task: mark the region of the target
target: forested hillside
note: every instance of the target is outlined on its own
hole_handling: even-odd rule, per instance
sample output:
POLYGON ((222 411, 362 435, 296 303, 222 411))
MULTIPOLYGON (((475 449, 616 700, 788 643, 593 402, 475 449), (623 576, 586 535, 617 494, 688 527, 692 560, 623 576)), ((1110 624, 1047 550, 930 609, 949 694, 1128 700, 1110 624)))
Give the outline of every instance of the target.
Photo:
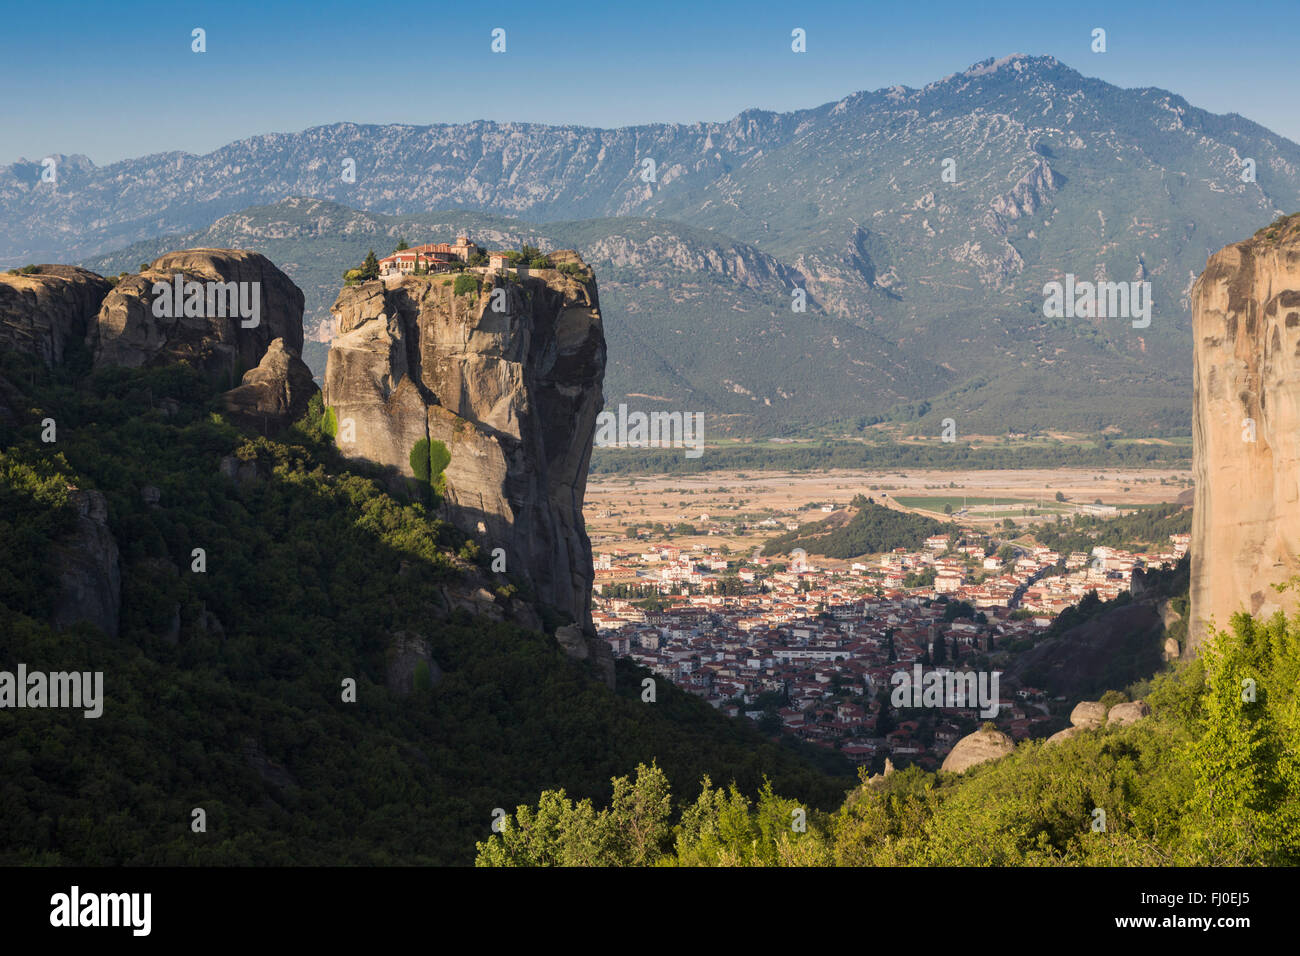
POLYGON ((770 539, 764 544, 763 553, 769 555, 786 553, 795 548, 802 548, 810 553, 841 559, 890 551, 900 547, 918 549, 927 537, 943 532, 945 526, 935 519, 891 509, 875 503, 873 499, 858 494, 850 504, 857 511, 846 524, 833 518, 802 525, 795 531, 770 539))
POLYGON ((845 764, 828 763, 834 774, 660 680, 656 703, 643 703, 640 670, 620 664, 616 694, 562 652, 553 636, 454 608, 456 591, 484 578, 484 556, 420 501, 392 498, 370 475, 338 458, 326 439, 320 405, 276 440, 240 432, 217 413, 209 386, 184 364, 154 370, 90 369, 84 354, 53 370, 7 353, 0 357, 0 669, 103 671, 105 701, 97 720, 67 709, 7 710, 0 724, 0 862, 12 864, 470 863, 475 840, 490 833, 494 808, 510 808, 551 786, 603 800, 610 796, 609 778, 640 762, 657 761, 681 793, 709 772, 754 794, 766 777, 817 806, 834 807, 853 780, 845 764), (116 639, 85 623, 58 632, 49 622, 75 516, 72 490, 98 489, 107 499, 109 526, 122 551, 121 628, 116 639), (426 638, 437 670, 417 671, 413 692, 394 690, 386 673, 396 634, 426 638), (206 811, 206 833, 191 831, 193 809, 206 811), (57 423, 56 441, 41 441, 46 418, 57 423), (343 681, 356 680, 355 703, 343 701, 343 681))
POLYGON ((1190 534, 1192 513, 1189 507, 1176 503, 1155 505, 1121 517, 1108 519, 1085 515, 1073 515, 1057 522, 1048 522, 1033 527, 1030 532, 1041 544, 1059 552, 1084 551, 1089 553, 1094 546, 1139 550, 1146 546, 1168 544, 1170 534, 1190 534))

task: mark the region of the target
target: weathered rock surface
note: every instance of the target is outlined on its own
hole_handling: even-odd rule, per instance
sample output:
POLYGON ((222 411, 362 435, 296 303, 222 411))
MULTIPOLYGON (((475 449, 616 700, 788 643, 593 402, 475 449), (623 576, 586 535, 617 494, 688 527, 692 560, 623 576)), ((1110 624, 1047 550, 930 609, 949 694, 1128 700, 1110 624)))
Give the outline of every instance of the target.
POLYGON ((71 493, 77 515, 74 529, 68 536, 54 543, 53 555, 59 566, 59 593, 52 618, 53 627, 64 629, 83 621, 92 624, 109 636, 116 637, 119 631, 121 596, 121 575, 118 546, 109 528, 107 501, 99 491, 85 490, 71 493))
POLYGON ((69 344, 82 342, 93 325, 102 303, 112 288, 107 280, 93 272, 67 265, 40 265, 38 273, 22 275, 0 274, 0 350, 14 351, 39 356, 47 366, 62 364, 69 344))
POLYGON ((974 766, 1009 755, 1014 751, 1014 742, 1005 733, 992 729, 982 729, 962 738, 949 753, 941 766, 941 770, 962 773, 974 766))
POLYGON ((404 631, 393 632, 391 642, 386 652, 386 685, 394 692, 405 696, 415 692, 418 675, 422 670, 428 673, 429 687, 435 686, 442 681, 442 670, 432 657, 429 642, 420 635, 404 631))
MULTIPOLYGON (((96 366, 142 367, 184 360, 225 381, 238 381, 245 371, 257 367, 273 341, 279 337, 290 352, 300 356, 303 342, 302 321, 304 294, 282 271, 259 253, 226 249, 190 249, 169 253, 155 260, 145 272, 124 278, 105 298, 88 338, 96 366), (179 273, 183 282, 213 283, 256 283, 258 310, 256 327, 244 327, 245 319, 236 314, 216 315, 215 303, 210 315, 205 297, 201 315, 154 315, 155 283, 171 286, 179 273)), ((247 286, 250 303, 253 285, 247 286)))
POLYGON ((260 460, 241 461, 238 457, 231 455, 219 459, 218 472, 224 477, 239 484, 241 488, 247 488, 267 479, 271 473, 268 465, 260 460))
POLYGON ((1102 726, 1106 719, 1107 711, 1105 705, 1095 701, 1081 701, 1073 709, 1070 716, 1071 725, 1083 729, 1090 729, 1102 726))
POLYGON ((560 609, 590 634, 591 551, 581 513, 596 417, 603 404, 605 342, 594 277, 574 252, 551 254, 557 264, 568 262, 582 266, 577 276, 541 269, 522 279, 485 274, 482 292, 455 295, 448 276, 409 276, 343 288, 332 310, 338 330, 328 357, 323 398, 338 422, 337 445, 344 454, 390 466, 397 484, 415 476, 411 454, 422 440, 443 444, 450 457, 442 474, 442 513, 489 552, 504 549, 507 572, 527 579, 538 602, 560 609))
POLYGON ((1144 718, 1150 714, 1150 706, 1144 701, 1139 701, 1117 704, 1110 709, 1107 718, 1107 725, 1127 726, 1144 718))
POLYGON ((297 786, 297 781, 287 768, 271 760, 266 754, 259 742, 248 736, 243 742, 243 754, 248 766, 254 770, 264 782, 280 789, 285 789, 297 786))
POLYGON ((590 662, 604 683, 612 690, 615 686, 616 680, 613 654, 607 642, 594 635, 590 628, 584 629, 576 625, 566 625, 557 628, 555 634, 556 640, 567 655, 575 659, 590 662))
POLYGON ((287 349, 283 338, 276 338, 270 344, 257 367, 244 374, 241 386, 223 393, 222 398, 227 412, 240 423, 270 432, 280 431, 302 416, 317 389, 310 370, 297 353, 287 349))
POLYGON ((1300 572, 1300 294, 1300 217, 1293 216, 1212 255, 1192 291, 1194 362, 1193 460, 1195 492, 1191 549, 1190 622, 1186 653, 1193 653, 1208 635, 1211 624, 1226 629, 1232 614, 1243 610, 1259 616, 1297 608, 1295 592, 1278 593, 1269 586, 1300 572))

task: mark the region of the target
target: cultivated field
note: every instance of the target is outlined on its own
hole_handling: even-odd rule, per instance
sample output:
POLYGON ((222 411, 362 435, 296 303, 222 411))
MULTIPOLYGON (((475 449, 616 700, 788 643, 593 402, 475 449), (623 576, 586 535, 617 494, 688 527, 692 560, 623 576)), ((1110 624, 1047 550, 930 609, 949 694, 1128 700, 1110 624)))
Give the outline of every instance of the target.
POLYGON ((1049 469, 953 472, 914 470, 900 472, 866 471, 711 473, 695 476, 594 476, 589 480, 584 514, 595 548, 627 545, 625 527, 634 523, 641 526, 690 524, 702 531, 710 521, 743 521, 752 526, 768 518, 779 522, 778 528, 752 528, 746 535, 673 534, 676 542, 724 544, 733 551, 753 549, 768 537, 785 532, 787 522, 805 523, 827 517, 824 506, 841 509, 860 493, 881 503, 946 518, 945 505, 959 512, 964 498, 968 512, 956 520, 975 525, 996 525, 1009 518, 1019 525, 1039 521, 1061 513, 1071 514, 1096 501, 1121 508, 1171 502, 1191 486, 1190 471, 1173 469, 1125 470, 1049 469), (1068 500, 1056 501, 1058 491, 1068 500))

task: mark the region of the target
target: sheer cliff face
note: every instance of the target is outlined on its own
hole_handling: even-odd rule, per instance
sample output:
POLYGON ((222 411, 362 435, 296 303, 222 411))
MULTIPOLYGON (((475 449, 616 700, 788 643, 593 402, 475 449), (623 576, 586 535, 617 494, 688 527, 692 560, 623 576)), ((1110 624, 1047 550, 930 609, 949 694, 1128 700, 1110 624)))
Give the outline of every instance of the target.
POLYGON ((1223 629, 1238 609, 1265 616, 1280 608, 1295 609, 1296 595, 1276 592, 1271 586, 1300 572, 1300 282, 1300 220, 1293 217, 1243 242, 1228 246, 1212 256, 1193 290, 1194 368, 1194 467, 1196 483, 1192 542, 1190 651, 1206 639, 1210 622, 1223 629))
POLYGON ((446 516, 488 552, 503 548, 507 571, 530 580, 536 599, 571 615, 580 626, 590 627, 591 552, 581 513, 596 417, 601 409, 606 349, 594 275, 574 253, 553 253, 552 260, 581 267, 576 275, 540 269, 517 281, 488 274, 480 292, 457 295, 445 274, 376 280, 343 289, 332 310, 337 326, 325 374, 324 400, 337 419, 337 445, 344 454, 386 465, 405 478, 417 477, 413 462, 425 440, 433 450, 434 470, 446 459, 438 486, 446 516))

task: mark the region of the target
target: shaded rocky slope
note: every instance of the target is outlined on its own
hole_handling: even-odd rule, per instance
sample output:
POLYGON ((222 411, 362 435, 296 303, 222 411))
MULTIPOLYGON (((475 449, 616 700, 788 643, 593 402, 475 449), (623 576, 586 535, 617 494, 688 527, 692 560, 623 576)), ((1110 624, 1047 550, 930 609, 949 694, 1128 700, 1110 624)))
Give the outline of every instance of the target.
MULTIPOLYGON (((0 275, 0 354, 38 359, 48 368, 76 376, 93 370, 166 366, 183 360, 203 374, 210 390, 240 383, 220 396, 225 410, 241 423, 273 434, 301 416, 317 389, 301 356, 303 295, 293 282, 261 254, 225 249, 189 249, 160 256, 141 273, 111 281, 86 269, 46 264, 26 273, 0 275), (164 316, 155 307, 161 283, 173 287, 179 275, 181 283, 229 283, 237 301, 256 302, 257 323, 248 327, 238 314, 210 314, 206 295, 190 309, 164 316)), ((69 488, 72 528, 54 542, 58 591, 51 623, 62 629, 86 621, 112 637, 118 633, 122 591, 122 568, 103 493, 69 488)), ((42 443, 57 450, 71 425, 57 408, 37 412, 24 403, 14 386, 0 379, 0 424, 18 429, 19 434, 42 434, 42 443)), ((180 409, 178 400, 159 393, 157 408, 168 417, 180 409)), ((138 493, 155 504, 159 489, 147 484, 138 493)))

